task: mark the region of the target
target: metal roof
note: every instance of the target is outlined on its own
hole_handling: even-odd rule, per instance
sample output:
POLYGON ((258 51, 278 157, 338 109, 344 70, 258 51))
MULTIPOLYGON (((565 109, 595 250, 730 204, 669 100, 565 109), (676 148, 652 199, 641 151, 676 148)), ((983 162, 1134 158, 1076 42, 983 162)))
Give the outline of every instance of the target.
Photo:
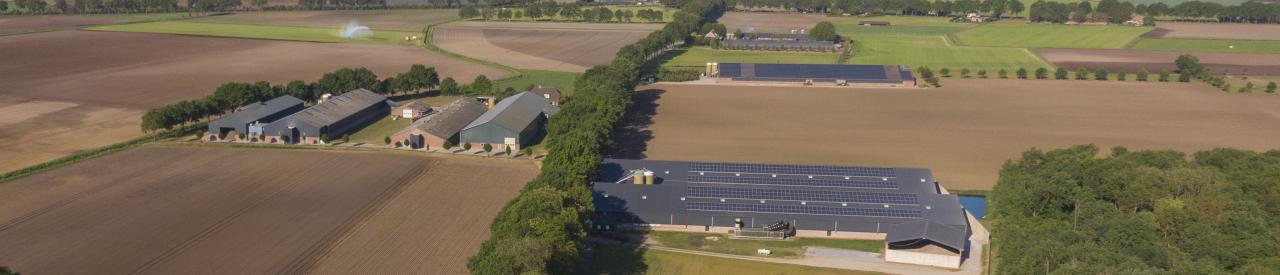
POLYGON ((406 103, 402 105, 397 106, 394 108, 403 109, 407 109, 419 111, 427 111, 431 109, 431 106, 425 103, 418 101, 411 101, 413 102, 406 103))
POLYGON ((489 110, 462 129, 468 129, 489 123, 495 123, 505 128, 518 131, 523 129, 531 123, 540 115, 544 114, 548 116, 553 115, 558 109, 551 105, 549 101, 538 95, 528 92, 522 92, 502 100, 489 110))
POLYGON ((561 91, 556 88, 552 87, 546 87, 540 86, 530 90, 529 92, 537 95, 542 96, 546 99, 554 101, 561 99, 561 91))
POLYGON ((909 67, 904 65, 862 65, 840 64, 778 64, 756 63, 720 63, 720 77, 731 78, 738 80, 791 81, 801 81, 805 80, 824 81, 846 80, 852 82, 869 82, 900 83, 905 80, 912 80, 913 76, 909 67))
POLYGON ((806 42, 814 41, 810 35, 806 34, 799 34, 777 33, 747 33, 743 33, 743 37, 738 39, 748 38, 749 39, 753 34, 756 40, 765 39, 778 39, 793 40, 797 41, 806 42))
POLYGON ((909 222, 891 225, 886 236, 886 241, 890 246, 909 247, 922 245, 921 241, 929 241, 948 248, 958 252, 963 250, 968 235, 967 228, 943 224, 928 220, 918 220, 909 222))
POLYGON ((258 121, 265 118, 299 105, 303 104, 303 101, 291 96, 285 95, 263 102, 258 102, 243 106, 231 114, 211 122, 210 125, 242 126, 257 121, 264 123, 268 123, 271 121, 258 121))
POLYGON ((403 131, 419 130, 441 138, 449 138, 455 135, 471 122, 486 112, 486 107, 482 104, 471 98, 460 98, 444 106, 435 114, 421 119, 413 123, 403 131))
POLYGON ((292 120, 319 127, 333 124, 373 105, 382 103, 387 101, 386 97, 361 88, 332 97, 319 104, 313 106, 286 118, 292 120))

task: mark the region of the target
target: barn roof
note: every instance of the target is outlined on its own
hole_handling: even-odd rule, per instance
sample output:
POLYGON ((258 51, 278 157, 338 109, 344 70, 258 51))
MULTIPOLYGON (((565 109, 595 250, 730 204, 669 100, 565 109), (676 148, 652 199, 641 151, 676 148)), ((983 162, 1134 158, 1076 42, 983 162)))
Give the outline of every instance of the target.
POLYGON ((777 39, 792 40, 808 42, 814 40, 807 34, 800 34, 778 33, 765 33, 759 32, 757 33, 744 33, 743 36, 745 37, 749 37, 753 36, 757 39, 777 39))
POLYGON ((963 250, 968 233, 964 228, 960 228, 956 226, 951 226, 928 220, 918 220, 909 222, 891 225, 886 235, 886 242, 893 246, 912 246, 917 244, 922 241, 930 241, 958 252, 963 250))
POLYGON ((914 79, 909 67, 904 65, 863 65, 841 64, 779 64, 757 63, 720 63, 720 77, 731 78, 739 80, 786 81, 802 81, 808 79, 816 81, 827 81, 844 80, 852 82, 872 82, 895 83, 914 79))
MULTIPOLYGON (((211 123, 220 125, 225 124, 229 124, 242 125, 257 121, 295 106, 303 104, 303 101, 291 96, 285 95, 263 102, 257 102, 247 105, 241 107, 231 114, 223 117, 211 123)), ((267 123, 270 121, 261 121, 267 123)))
POLYGON ((431 109, 431 106, 425 103, 418 101, 413 101, 396 107, 400 109, 408 109, 418 111, 427 111, 431 109))
POLYGON ((559 100, 561 96, 561 91, 556 88, 552 87, 546 87, 540 86, 530 90, 529 92, 537 95, 542 96, 547 99, 554 101, 559 100))
POLYGON ((486 112, 486 107, 482 104, 471 98, 461 98, 443 106, 436 114, 416 121, 403 131, 419 130, 438 137, 449 138, 456 134, 478 117, 486 112))
POLYGON ((529 92, 522 92, 502 100, 496 105, 462 129, 468 129, 489 123, 495 123, 505 128, 509 129, 518 130, 523 129, 531 123, 540 115, 552 115, 558 110, 542 97, 529 92))
POLYGON ((373 105, 382 103, 387 101, 386 97, 377 94, 362 88, 355 90, 332 97, 325 101, 295 114, 287 118, 317 127, 333 124, 373 105))

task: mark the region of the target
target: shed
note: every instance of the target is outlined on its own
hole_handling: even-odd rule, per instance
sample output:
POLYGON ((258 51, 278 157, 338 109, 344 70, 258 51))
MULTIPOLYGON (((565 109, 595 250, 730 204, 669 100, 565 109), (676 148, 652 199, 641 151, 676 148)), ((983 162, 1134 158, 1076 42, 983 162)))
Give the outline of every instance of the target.
POLYGON ((559 110, 544 98, 529 92, 523 92, 501 100, 494 107, 463 128, 460 135, 460 141, 466 143, 476 143, 472 145, 491 144, 495 149, 504 146, 510 146, 512 150, 518 150, 530 142, 541 133, 547 118, 559 110))
POLYGON ((231 114, 210 122, 208 126, 208 140, 215 140, 224 138, 227 134, 236 135, 242 134, 253 135, 262 135, 261 127, 256 127, 255 123, 268 123, 304 109, 304 101, 291 96, 286 95, 263 102, 258 102, 240 107, 231 114))
POLYGON ((392 108, 390 115, 393 116, 397 116, 403 118, 415 119, 425 115, 431 111, 431 106, 427 104, 417 101, 412 101, 392 108))
POLYGON ((561 91, 553 87, 549 87, 539 86, 529 91, 530 92, 540 96, 549 101, 552 106, 559 106, 562 96, 561 91))
POLYGON ((920 220, 905 223, 890 225, 886 238, 885 261, 952 268, 959 268, 962 262, 963 254, 966 248, 968 233, 965 227, 945 225, 929 220, 920 220))
POLYGON ((389 113, 390 105, 385 97, 364 89, 358 89, 330 98, 321 103, 273 122, 264 127, 264 132, 270 142, 319 144, 323 142, 322 137, 336 138, 355 131, 381 118, 389 113))
POLYGON ((396 145, 417 149, 426 146, 437 148, 443 148, 445 142, 459 143, 458 135, 461 130, 474 120, 486 112, 486 106, 470 98, 462 98, 449 103, 433 114, 418 120, 390 137, 396 145))

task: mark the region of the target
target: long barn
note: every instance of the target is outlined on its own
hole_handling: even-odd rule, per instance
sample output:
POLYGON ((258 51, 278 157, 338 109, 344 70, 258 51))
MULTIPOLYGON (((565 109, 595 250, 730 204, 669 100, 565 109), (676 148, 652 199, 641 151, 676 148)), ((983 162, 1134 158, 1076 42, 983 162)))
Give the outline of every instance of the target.
POLYGON ((205 140, 213 141, 223 139, 239 140, 239 135, 262 135, 262 126, 288 115, 298 112, 304 108, 304 102, 294 97, 285 95, 263 102, 258 102, 241 107, 231 114, 210 122, 205 140))
POLYGON ((913 87, 917 84, 909 66, 903 65, 865 65, 843 64, 780 64, 758 63, 713 63, 708 66, 709 75, 718 77, 717 83, 732 84, 761 85, 806 85, 829 86, 872 86, 895 87, 913 87))
POLYGON ((268 142, 319 144, 325 142, 325 138, 337 138, 359 129, 389 114, 390 106, 385 97, 364 89, 357 89, 330 98, 309 108, 280 119, 267 125, 263 130, 268 142))

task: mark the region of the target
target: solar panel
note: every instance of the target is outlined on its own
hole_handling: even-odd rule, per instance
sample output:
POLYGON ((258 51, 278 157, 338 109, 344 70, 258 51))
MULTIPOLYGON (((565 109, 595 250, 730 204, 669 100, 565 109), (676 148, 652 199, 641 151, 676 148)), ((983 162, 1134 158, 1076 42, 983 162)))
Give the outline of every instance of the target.
POLYGON ((697 198, 743 199, 760 200, 773 200, 819 202, 880 204, 919 204, 916 194, 904 193, 869 192, 856 191, 806 190, 722 187, 689 186, 687 190, 687 196, 697 198))
POLYGON ((838 207, 794 205, 759 204, 703 202, 689 202, 686 210, 699 211, 742 212, 815 215, 844 216, 882 217, 901 218, 922 218, 921 210, 916 209, 894 208, 871 208, 849 207, 838 207))
POLYGON ((766 164, 717 163, 696 163, 690 163, 690 171, 721 172, 733 172, 775 174, 804 175, 846 176, 867 177, 896 177, 894 170, 890 168, 862 167, 824 166, 796 165, 766 164))
POLYGON ((881 189, 898 189, 896 182, 883 180, 847 179, 843 177, 831 177, 827 176, 811 178, 784 177, 754 176, 745 175, 740 176, 721 174, 713 174, 701 175, 692 173, 687 175, 687 182, 704 183, 720 183, 743 184, 772 185, 824 187, 858 188, 881 189))

